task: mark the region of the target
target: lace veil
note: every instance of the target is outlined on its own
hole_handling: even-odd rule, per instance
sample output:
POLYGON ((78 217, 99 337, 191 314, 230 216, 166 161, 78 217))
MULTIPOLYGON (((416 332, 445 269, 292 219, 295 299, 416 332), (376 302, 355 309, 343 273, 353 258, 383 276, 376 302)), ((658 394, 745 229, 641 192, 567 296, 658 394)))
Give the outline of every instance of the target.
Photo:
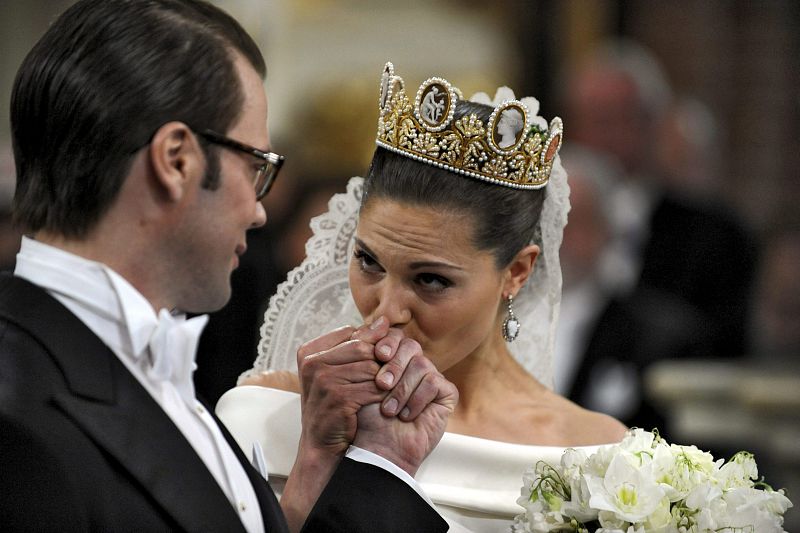
MULTIPOLYGON (((335 194, 329 202, 329 211, 311 220, 313 235, 306 244, 306 259, 292 271, 270 299, 262 327, 257 359, 251 369, 242 374, 240 380, 267 370, 296 370, 296 352, 300 345, 342 325, 361 325, 362 319, 350 294, 348 279, 348 265, 352 251, 363 187, 363 177, 352 177, 345 193, 335 194)), ((557 156, 553 166, 534 242, 542 248, 532 276, 514 299, 515 312, 522 326, 518 338, 508 345, 513 355, 529 373, 546 386, 553 388, 552 357, 561 298, 562 277, 558 253, 569 208, 569 189, 565 170, 557 156)))

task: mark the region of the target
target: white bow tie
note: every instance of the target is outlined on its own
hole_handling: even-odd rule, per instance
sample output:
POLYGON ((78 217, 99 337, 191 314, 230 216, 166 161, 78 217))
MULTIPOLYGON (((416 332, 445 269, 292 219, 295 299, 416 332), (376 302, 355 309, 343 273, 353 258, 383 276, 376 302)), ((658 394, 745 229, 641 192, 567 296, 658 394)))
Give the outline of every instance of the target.
POLYGON ((195 395, 192 374, 196 368, 195 360, 197 347, 201 333, 208 320, 208 315, 198 316, 188 320, 182 317, 173 317, 167 310, 163 309, 159 313, 157 325, 151 334, 148 346, 150 350, 152 365, 146 372, 155 380, 171 382, 186 403, 191 406, 195 399, 195 395))

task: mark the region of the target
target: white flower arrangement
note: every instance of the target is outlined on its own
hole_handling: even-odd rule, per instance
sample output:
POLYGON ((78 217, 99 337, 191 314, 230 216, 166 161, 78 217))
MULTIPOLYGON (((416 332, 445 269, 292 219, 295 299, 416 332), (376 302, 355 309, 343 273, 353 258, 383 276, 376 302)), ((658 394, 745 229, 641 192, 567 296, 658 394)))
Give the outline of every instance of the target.
POLYGON ((524 473, 521 496, 517 501, 526 511, 516 517, 511 530, 516 533, 563 532, 586 533, 760 533, 783 532, 783 514, 793 505, 782 490, 775 491, 763 482, 757 482, 758 470, 753 454, 740 452, 726 462, 692 446, 671 445, 656 433, 633 428, 620 443, 602 447, 589 457, 581 450, 566 449, 559 465, 553 466, 541 461, 524 473))

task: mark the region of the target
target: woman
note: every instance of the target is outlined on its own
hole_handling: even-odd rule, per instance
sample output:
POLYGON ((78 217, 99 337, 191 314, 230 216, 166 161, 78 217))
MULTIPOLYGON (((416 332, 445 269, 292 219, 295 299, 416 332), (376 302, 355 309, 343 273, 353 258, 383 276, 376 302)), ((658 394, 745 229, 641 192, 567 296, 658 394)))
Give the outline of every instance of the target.
MULTIPOLYGON (((559 118, 549 124, 535 115, 539 104, 533 99, 515 100, 509 89, 499 90, 493 106, 486 95, 477 95, 482 104, 460 99, 460 92, 440 77, 425 80, 412 101, 390 63, 384 69, 381 85, 378 145, 366 180, 351 179, 347 194, 334 196, 329 213, 311 222, 316 234, 307 245, 308 257, 271 299, 262 330, 261 354, 252 371, 243 376, 243 383, 299 391, 296 376, 290 373, 298 344, 347 322, 376 320, 380 315, 415 340, 443 374, 458 387, 461 399, 442 442, 420 470, 417 478, 445 515, 480 531, 507 529, 508 519, 521 510, 515 506, 523 470, 542 458, 557 461, 563 447, 604 444, 621 440, 626 428, 610 417, 583 409, 552 392, 551 356, 561 288, 558 249, 568 207, 566 176, 557 157, 562 128, 559 118)), ((242 388, 224 396, 217 410, 245 447, 261 437, 251 411, 261 409, 263 390, 242 388)), ((292 395, 272 393, 274 422, 299 425, 299 413, 292 395)), ((271 464, 271 472, 288 472, 293 457, 286 443, 270 442, 271 449, 289 457, 285 465, 271 464)))

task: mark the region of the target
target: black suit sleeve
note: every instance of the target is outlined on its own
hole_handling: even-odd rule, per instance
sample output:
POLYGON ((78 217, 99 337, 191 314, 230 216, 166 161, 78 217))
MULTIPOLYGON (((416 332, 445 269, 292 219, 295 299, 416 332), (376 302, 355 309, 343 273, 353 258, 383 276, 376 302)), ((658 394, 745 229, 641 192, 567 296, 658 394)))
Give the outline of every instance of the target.
POLYGON ((407 484, 392 474, 378 467, 344 458, 340 464, 312 510, 302 529, 303 533, 403 533, 414 532, 425 533, 446 532, 449 528, 445 520, 407 484))

